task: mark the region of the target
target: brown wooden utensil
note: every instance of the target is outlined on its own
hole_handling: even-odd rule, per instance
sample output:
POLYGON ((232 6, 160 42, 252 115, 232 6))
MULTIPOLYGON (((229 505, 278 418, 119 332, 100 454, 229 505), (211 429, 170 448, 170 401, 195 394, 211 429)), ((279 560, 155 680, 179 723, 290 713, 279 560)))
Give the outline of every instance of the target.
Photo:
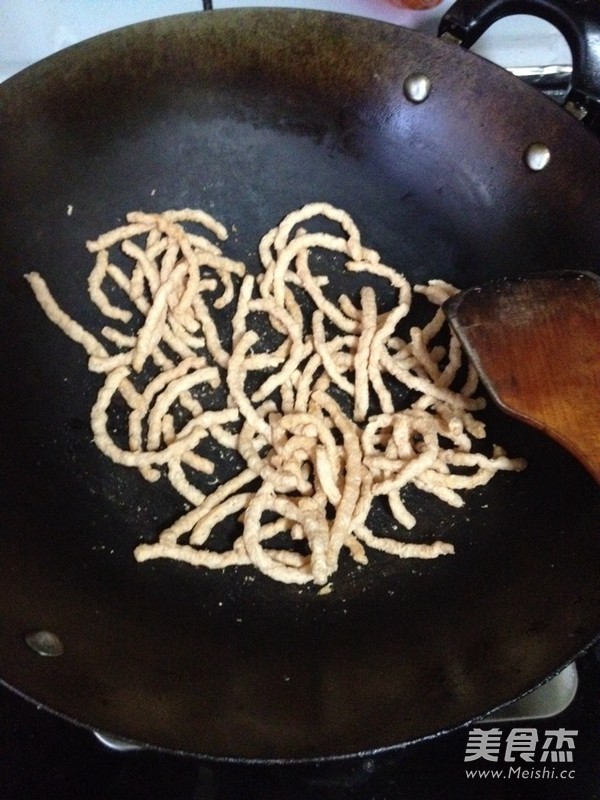
POLYGON ((506 412, 540 429, 560 443, 577 457, 600 482, 600 277, 592 273, 566 270, 535 274, 521 279, 497 281, 459 293, 445 304, 444 309, 452 326, 495 402, 506 412))

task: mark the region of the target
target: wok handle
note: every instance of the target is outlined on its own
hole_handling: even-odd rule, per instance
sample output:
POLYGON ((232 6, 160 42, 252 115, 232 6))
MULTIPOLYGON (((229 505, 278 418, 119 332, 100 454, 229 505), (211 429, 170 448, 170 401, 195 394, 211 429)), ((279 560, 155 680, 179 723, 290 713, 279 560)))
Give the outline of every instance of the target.
POLYGON ((457 0, 448 10, 441 19, 438 32, 439 37, 452 40, 466 48, 471 47, 491 25, 503 18, 517 14, 527 14, 541 18, 555 26, 565 38, 571 51, 573 64, 572 84, 564 105, 575 116, 580 119, 593 131, 600 134, 600 2, 596 0, 457 0))

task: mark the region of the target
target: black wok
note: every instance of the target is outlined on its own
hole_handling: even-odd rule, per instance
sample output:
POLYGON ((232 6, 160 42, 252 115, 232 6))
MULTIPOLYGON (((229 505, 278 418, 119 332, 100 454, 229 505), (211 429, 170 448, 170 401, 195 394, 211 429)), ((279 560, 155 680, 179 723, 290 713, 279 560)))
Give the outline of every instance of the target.
POLYGON ((529 468, 473 492, 465 510, 448 509, 415 493, 410 501, 420 520, 418 532, 441 531, 455 543, 456 556, 425 563, 373 556, 367 569, 343 563, 331 594, 276 584, 243 568, 211 574, 173 563, 136 564, 131 551, 140 540, 150 541, 182 511, 179 498, 161 484, 151 487, 137 474, 111 465, 93 446, 87 417, 99 383, 86 370, 84 354, 45 319, 22 276, 34 268, 46 277, 61 304, 85 324, 93 325, 84 286, 91 263, 83 242, 118 224, 128 210, 204 206, 237 231, 228 251, 252 264, 258 236, 304 202, 321 198, 349 210, 365 234, 365 241, 416 282, 439 276, 462 287, 505 275, 559 268, 596 269, 600 246, 600 143, 566 111, 506 73, 451 44, 390 25, 318 12, 247 10, 179 16, 128 28, 77 45, 17 75, 0 88, 0 357, 1 361, 0 678, 28 698, 88 727, 166 749, 226 759, 318 759, 394 747, 456 727, 530 690, 574 658, 600 634, 600 491, 582 467, 554 443, 489 409, 490 438, 529 460, 529 468), (43 658, 25 642, 28 635, 44 629, 59 637, 64 653, 43 658), (427 74, 432 91, 424 103, 411 102, 402 91, 407 75, 427 74), (523 158, 530 143, 545 143, 552 157, 544 170, 533 171, 523 158))

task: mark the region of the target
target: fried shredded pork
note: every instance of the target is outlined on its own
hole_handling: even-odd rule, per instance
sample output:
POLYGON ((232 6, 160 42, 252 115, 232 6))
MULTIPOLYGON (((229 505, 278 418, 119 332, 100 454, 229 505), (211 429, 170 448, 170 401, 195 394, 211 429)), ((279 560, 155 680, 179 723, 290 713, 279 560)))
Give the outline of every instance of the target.
POLYGON ((423 491, 456 508, 464 504, 463 491, 486 484, 499 470, 518 471, 526 467, 523 458, 509 458, 499 446, 486 456, 472 446, 486 436, 485 424, 475 416, 484 406, 475 372, 465 359, 440 307, 457 289, 439 279, 413 287, 399 271, 382 263, 378 253, 363 245, 360 231, 348 213, 325 203, 312 203, 289 214, 262 238, 258 247, 261 272, 256 276, 221 251, 228 235, 225 226, 204 211, 192 209, 127 214, 127 223, 86 244, 95 261, 88 280, 89 298, 106 321, 97 337, 61 309, 39 273, 25 276, 48 318, 87 352, 89 370, 103 379, 90 415, 95 445, 117 465, 137 469, 148 482, 168 480, 189 506, 153 543, 141 543, 133 551, 138 562, 165 557, 212 569, 253 564, 262 574, 286 583, 327 585, 339 566, 343 550, 358 564, 367 564, 370 548, 403 558, 428 559, 455 552, 448 541, 402 541, 399 531, 412 529, 418 522, 405 501, 408 486, 423 491), (201 451, 208 440, 244 460, 236 475, 210 491, 205 479, 218 471, 215 461, 201 451), (328 284, 337 271, 360 278, 358 296, 333 296, 328 284), (415 293, 428 300, 432 310, 424 326, 410 322, 415 293), (216 526, 228 519, 233 533, 227 548, 216 548, 210 538, 216 526), (387 508, 386 536, 372 529, 369 516, 378 502, 387 508), (111 408, 124 401, 128 412, 121 432, 111 430, 111 408), (321 219, 329 229, 309 233, 303 226, 321 219))

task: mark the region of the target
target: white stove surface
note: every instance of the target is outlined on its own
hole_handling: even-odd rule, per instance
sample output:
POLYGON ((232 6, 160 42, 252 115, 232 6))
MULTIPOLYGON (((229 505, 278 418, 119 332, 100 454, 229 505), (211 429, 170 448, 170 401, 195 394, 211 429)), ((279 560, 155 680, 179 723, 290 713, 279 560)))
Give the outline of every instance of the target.
MULTIPOLYGON (((202 10, 202 0, 27 0, 0 0, 0 82, 29 65, 70 45, 100 33, 137 22, 183 12, 202 10)), ((563 36, 549 24, 530 16, 515 16, 498 22, 483 37, 474 49, 481 55, 506 67, 569 65, 572 58, 563 36)), ((423 31, 435 35, 440 17, 451 4, 451 0, 445 0, 434 9, 427 11, 413 11, 397 7, 387 0, 259 0, 213 0, 213 9, 248 6, 309 8, 347 13, 377 19, 423 31)))

